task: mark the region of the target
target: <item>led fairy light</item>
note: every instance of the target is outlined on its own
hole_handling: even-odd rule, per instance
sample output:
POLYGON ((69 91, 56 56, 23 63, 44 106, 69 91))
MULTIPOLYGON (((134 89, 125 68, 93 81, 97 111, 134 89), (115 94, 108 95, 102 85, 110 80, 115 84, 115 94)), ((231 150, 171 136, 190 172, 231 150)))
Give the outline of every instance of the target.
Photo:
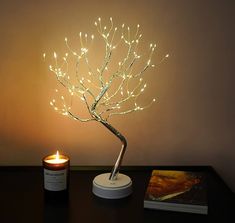
MULTIPOLYGON (((120 28, 114 26, 112 17, 109 20, 109 24, 104 24, 100 17, 94 23, 99 35, 105 46, 105 51, 102 63, 99 67, 95 68, 90 64, 89 56, 90 50, 94 42, 95 36, 80 32, 78 36, 80 44, 80 50, 74 50, 67 37, 63 38, 68 51, 65 55, 61 56, 54 52, 53 55, 54 65, 49 65, 49 70, 54 73, 58 81, 63 87, 67 89, 71 98, 69 106, 63 95, 50 101, 50 105, 58 112, 75 120, 83 122, 94 121, 98 121, 111 131, 114 135, 120 139, 122 143, 122 147, 111 173, 108 178, 109 182, 117 181, 119 175, 119 170, 122 162, 123 156, 126 150, 127 142, 124 136, 110 124, 109 120, 112 116, 119 115, 124 115, 143 110, 148 108, 157 100, 152 98, 148 104, 141 105, 137 102, 139 98, 145 91, 147 85, 143 78, 146 71, 150 68, 156 67, 152 62, 152 57, 156 48, 156 44, 151 43, 147 49, 147 53, 143 55, 138 54, 138 47, 141 41, 142 36, 139 23, 133 30, 128 26, 122 24, 120 28), (78 98, 86 107, 90 116, 86 118, 72 112, 72 102, 74 97, 78 98), (113 61, 113 53, 121 44, 128 50, 121 60, 117 61, 113 61), (145 61, 143 67, 137 71, 134 71, 135 65, 141 61, 145 61), (81 72, 81 66, 82 61, 87 67, 87 75, 81 72), (115 71, 109 71, 110 64, 117 67, 115 71)), ((169 55, 168 53, 160 62, 164 61, 169 55)), ((44 60, 47 54, 43 54, 44 60)), ((58 95, 58 90, 55 91, 58 95)))

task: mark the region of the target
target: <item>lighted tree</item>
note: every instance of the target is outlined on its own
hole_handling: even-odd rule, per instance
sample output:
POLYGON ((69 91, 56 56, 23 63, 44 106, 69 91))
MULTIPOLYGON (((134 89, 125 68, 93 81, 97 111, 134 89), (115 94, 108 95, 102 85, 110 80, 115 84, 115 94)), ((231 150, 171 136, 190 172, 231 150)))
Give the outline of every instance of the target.
MULTIPOLYGON (((65 44, 68 51, 64 56, 60 57, 54 51, 54 65, 50 65, 49 68, 55 75, 57 80, 70 94, 69 104, 63 95, 60 96, 60 107, 54 98, 50 103, 56 111, 75 120, 83 122, 96 121, 101 123, 122 141, 122 147, 118 157, 109 178, 111 180, 115 180, 119 170, 127 146, 127 142, 124 136, 110 124, 109 119, 113 116, 124 115, 143 110, 151 106, 155 99, 151 99, 148 103, 142 106, 138 104, 137 100, 143 93, 147 85, 144 81, 143 77, 148 68, 156 66, 150 62, 157 44, 150 44, 147 49, 145 54, 140 55, 138 52, 138 46, 142 36, 139 32, 139 24, 133 31, 123 24, 120 28, 114 27, 112 17, 108 26, 103 26, 100 17, 95 23, 99 35, 104 42, 105 52, 103 60, 100 66, 94 69, 90 62, 89 57, 90 49, 94 41, 94 35, 89 36, 80 32, 79 36, 80 42, 80 49, 77 51, 71 47, 67 38, 65 38, 65 44), (89 117, 82 117, 73 111, 73 100, 76 96, 86 106, 89 117), (113 53, 119 48, 125 48, 125 55, 119 60, 113 60, 113 53), (133 68, 141 61, 143 66, 137 70, 133 68), (112 65, 117 68, 112 71, 108 68, 112 65), (81 66, 82 63, 86 65, 86 72, 81 66)), ((169 56, 167 54, 162 60, 169 56)))

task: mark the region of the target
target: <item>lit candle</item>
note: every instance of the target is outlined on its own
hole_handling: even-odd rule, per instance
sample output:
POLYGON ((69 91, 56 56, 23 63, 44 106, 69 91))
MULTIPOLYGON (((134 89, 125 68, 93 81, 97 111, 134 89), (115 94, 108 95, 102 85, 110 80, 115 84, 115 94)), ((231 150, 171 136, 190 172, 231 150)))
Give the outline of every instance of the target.
POLYGON ((56 200, 61 197, 67 196, 69 183, 69 163, 70 161, 68 156, 62 155, 57 151, 57 153, 53 155, 46 156, 43 160, 44 176, 44 188, 45 194, 46 196, 56 200))
POLYGON ((49 164, 62 164, 67 162, 68 160, 68 158, 64 158, 64 156, 60 155, 58 150, 56 153, 56 155, 53 155, 46 157, 48 159, 45 159, 45 162, 49 164))

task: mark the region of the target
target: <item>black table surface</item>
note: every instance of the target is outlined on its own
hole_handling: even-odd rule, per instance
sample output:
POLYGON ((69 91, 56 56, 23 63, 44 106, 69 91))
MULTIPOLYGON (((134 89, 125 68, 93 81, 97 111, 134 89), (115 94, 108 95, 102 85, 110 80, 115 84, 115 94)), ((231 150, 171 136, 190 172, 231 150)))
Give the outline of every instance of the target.
POLYGON ((134 223, 147 222, 205 222, 232 222, 228 219, 234 219, 234 213, 235 209, 234 202, 234 195, 211 166, 185 166, 181 167, 165 166, 137 166, 123 167, 121 172, 130 176, 133 182, 133 194, 127 198, 116 200, 101 199, 92 194, 92 180, 97 175, 111 169, 110 167, 72 167, 70 173, 69 201, 65 202, 60 202, 52 204, 45 201, 43 187, 43 171, 42 167, 21 167, 14 166, 10 167, 0 167, 0 222, 3 223, 31 222, 29 223, 46 222, 70 222, 79 223, 100 222, 104 223, 123 222, 134 223), (158 169, 196 171, 202 171, 207 174, 208 192, 208 215, 175 212, 143 209, 143 202, 146 189, 151 173, 152 169, 158 169))

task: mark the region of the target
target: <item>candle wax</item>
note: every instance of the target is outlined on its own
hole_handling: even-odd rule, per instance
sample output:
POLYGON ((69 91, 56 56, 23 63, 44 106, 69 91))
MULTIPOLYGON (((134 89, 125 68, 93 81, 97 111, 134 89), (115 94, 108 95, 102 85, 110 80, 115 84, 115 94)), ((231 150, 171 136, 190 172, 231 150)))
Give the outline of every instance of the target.
POLYGON ((60 159, 53 159, 45 160, 46 163, 53 164, 61 164, 66 162, 67 160, 68 159, 64 159, 58 158, 60 159))

